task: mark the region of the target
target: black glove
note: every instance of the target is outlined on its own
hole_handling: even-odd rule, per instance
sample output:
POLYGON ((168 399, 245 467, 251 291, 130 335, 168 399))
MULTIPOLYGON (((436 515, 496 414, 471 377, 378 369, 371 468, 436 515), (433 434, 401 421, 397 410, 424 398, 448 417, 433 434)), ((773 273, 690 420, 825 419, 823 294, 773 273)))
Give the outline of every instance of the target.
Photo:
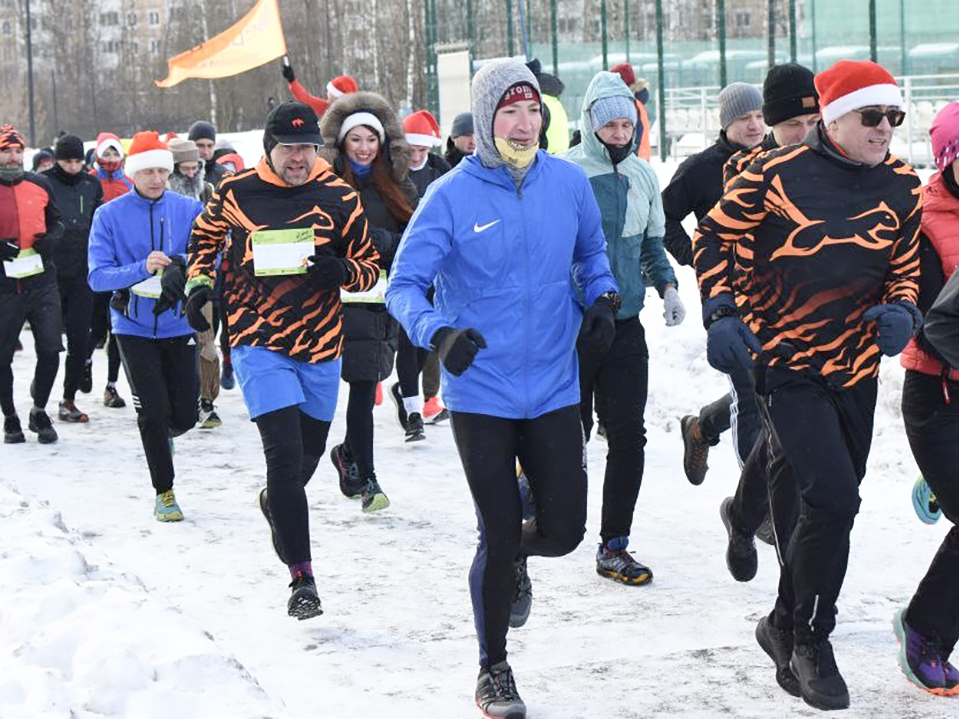
POLYGON ((171 309, 179 302, 184 299, 184 289, 187 281, 185 260, 179 256, 174 256, 170 264, 164 270, 161 279, 161 295, 154 307, 153 312, 157 317, 164 312, 171 309))
POLYGON ((53 249, 53 241, 49 239, 47 233, 39 233, 34 235, 33 248, 43 259, 48 259, 53 249))
POLYGON ((19 243, 16 238, 0 239, 0 261, 11 261, 16 258, 20 251, 19 243))
POLYGON ((606 353, 612 345, 615 335, 615 317, 618 299, 618 295, 601 295, 587 311, 584 316, 579 335, 579 339, 589 344, 596 350, 602 353, 606 353))
POLYGON ((130 292, 127 288, 122 290, 116 291, 111 295, 109 304, 111 308, 126 316, 130 300, 130 292))
POLYGON ((462 329, 455 329, 451 327, 443 327, 436 331, 431 339, 431 343, 439 358, 447 370, 455 376, 460 376, 470 367, 478 351, 487 347, 486 341, 478 330, 472 328, 462 329))
POLYGON ((879 304, 868 309, 863 315, 863 319, 867 321, 875 321, 878 333, 877 341, 882 353, 887 356, 894 356, 901 353, 905 348, 915 329, 921 327, 923 319, 921 312, 914 304, 902 301, 889 304, 879 304))
POLYGON ((284 63, 282 67, 282 74, 285 79, 290 83, 295 82, 295 76, 294 71, 291 65, 284 63))
POLYGON ((205 305, 210 301, 212 294, 212 288, 205 284, 194 287, 187 298, 184 309, 188 322, 193 329, 198 332, 204 332, 210 329, 209 323, 203 315, 202 311, 205 305))
POLYGON ((309 267, 308 273, 316 287, 320 289, 336 289, 343 285, 349 277, 349 268, 346 260, 330 255, 314 255, 307 259, 309 267))

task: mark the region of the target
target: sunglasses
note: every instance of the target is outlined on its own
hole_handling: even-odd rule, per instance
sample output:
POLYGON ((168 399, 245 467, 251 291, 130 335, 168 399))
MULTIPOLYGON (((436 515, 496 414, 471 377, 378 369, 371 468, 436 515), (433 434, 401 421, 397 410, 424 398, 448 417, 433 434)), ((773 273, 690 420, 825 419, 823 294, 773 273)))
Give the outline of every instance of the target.
POLYGON ((903 123, 905 116, 905 112, 897 109, 889 109, 884 112, 877 109, 863 109, 854 111, 860 114, 861 124, 866 127, 872 128, 876 127, 881 123, 883 118, 887 119, 891 127, 899 127, 903 123))

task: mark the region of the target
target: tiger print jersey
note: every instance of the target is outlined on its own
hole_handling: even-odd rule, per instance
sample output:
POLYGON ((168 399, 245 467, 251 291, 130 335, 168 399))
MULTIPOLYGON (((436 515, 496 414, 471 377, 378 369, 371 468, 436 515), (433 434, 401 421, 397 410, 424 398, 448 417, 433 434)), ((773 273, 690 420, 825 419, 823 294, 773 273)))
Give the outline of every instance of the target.
POLYGON ((724 191, 732 181, 736 179, 758 156, 764 153, 779 148, 771 131, 766 136, 762 142, 752 147, 740 151, 734 154, 728 159, 723 168, 723 183, 724 191))
POLYGON ((202 214, 196 219, 191 238, 188 275, 191 285, 214 282, 218 252, 224 252, 223 293, 231 346, 257 346, 276 350, 298 361, 319 362, 337 359, 342 352, 342 309, 339 289, 316 290, 309 275, 256 276, 251 236, 258 230, 313 228, 316 255, 331 254, 348 260, 348 278, 342 289, 349 291, 366 291, 374 287, 380 275, 379 256, 368 234, 367 222, 358 193, 333 173, 328 163, 318 158, 305 184, 291 187, 275 174, 264 157, 256 167, 223 180, 202 214))
POLYGON ((739 306, 740 315, 762 343, 759 363, 822 376, 832 385, 847 388, 878 373, 880 358, 875 323, 862 320, 863 313, 873 305, 901 300, 916 304, 919 274, 918 236, 922 204, 921 183, 912 168, 893 156, 873 169, 840 158, 822 139, 762 153, 728 185, 721 200, 700 223, 694 238, 694 262, 703 301, 726 294, 739 306))

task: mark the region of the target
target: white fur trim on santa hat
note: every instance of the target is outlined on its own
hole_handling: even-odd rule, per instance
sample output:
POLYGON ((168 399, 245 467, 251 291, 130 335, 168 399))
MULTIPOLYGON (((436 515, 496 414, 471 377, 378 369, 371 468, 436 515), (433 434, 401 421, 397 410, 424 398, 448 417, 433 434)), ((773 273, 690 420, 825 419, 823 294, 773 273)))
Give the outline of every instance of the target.
POLYGON ((157 168, 167 169, 172 174, 174 167, 173 154, 169 150, 163 149, 155 149, 128 155, 125 164, 125 174, 132 179, 138 171, 146 169, 157 168))
POLYGON ((407 143, 412 146, 418 146, 433 147, 441 144, 442 140, 432 135, 416 134, 407 133, 405 136, 407 143))
POLYGON ((365 125, 373 128, 377 133, 381 143, 385 143, 385 131, 379 119, 373 114, 369 112, 357 112, 348 116, 343 122, 338 134, 337 143, 342 142, 343 139, 350 130, 361 125, 365 125))
POLYGON ((326 86, 328 98, 336 99, 341 97, 346 93, 344 93, 333 85, 332 81, 329 81, 326 86))
POLYGON ((122 143, 118 139, 112 138, 105 138, 96 148, 96 157, 101 158, 106 149, 111 148, 115 149, 118 153, 121 159, 124 157, 124 151, 122 143))
POLYGON ((821 114, 824 125, 828 125, 833 121, 850 112, 861 108, 873 106, 890 106, 902 108, 904 104, 903 98, 898 86, 887 83, 882 83, 861 88, 838 98, 832 102, 821 107, 821 114))

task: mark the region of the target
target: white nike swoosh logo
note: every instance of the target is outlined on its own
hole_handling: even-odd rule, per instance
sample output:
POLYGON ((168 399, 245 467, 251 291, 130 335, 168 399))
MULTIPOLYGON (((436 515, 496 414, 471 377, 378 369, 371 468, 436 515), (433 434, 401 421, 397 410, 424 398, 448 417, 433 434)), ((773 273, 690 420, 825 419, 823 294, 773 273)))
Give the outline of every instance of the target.
POLYGON ((500 222, 502 220, 498 219, 486 224, 481 226, 475 223, 474 224, 474 233, 478 233, 482 232, 487 229, 500 222))

